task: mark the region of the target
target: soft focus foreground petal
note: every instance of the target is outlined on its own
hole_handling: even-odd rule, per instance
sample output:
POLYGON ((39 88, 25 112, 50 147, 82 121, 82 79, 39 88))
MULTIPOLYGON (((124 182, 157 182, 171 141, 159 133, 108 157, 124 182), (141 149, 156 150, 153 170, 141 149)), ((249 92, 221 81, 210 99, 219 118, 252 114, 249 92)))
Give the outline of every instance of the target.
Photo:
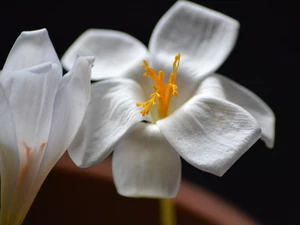
POLYGON ((62 79, 59 86, 59 89, 55 98, 50 135, 49 136, 46 152, 43 161, 44 164, 49 164, 50 169, 67 149, 74 138, 82 122, 85 112, 90 100, 91 90, 90 78, 91 74, 91 63, 85 57, 79 57, 75 62, 72 68, 62 79))
MULTIPOLYGON (((49 136, 48 142, 44 142, 39 148, 33 149, 27 157, 24 169, 20 172, 20 176, 18 182, 18 188, 14 195, 14 199, 12 203, 11 214, 13 216, 11 224, 21 224, 29 209, 38 191, 44 180, 52 168, 67 148, 74 137, 81 123, 87 105, 89 101, 90 85, 90 67, 87 60, 79 58, 76 63, 73 69, 61 79, 53 107, 54 109, 52 119, 51 130, 49 136)), ((25 153, 30 146, 25 146, 27 149, 24 149, 25 153)))
POLYGON ((259 125, 255 119, 246 111, 242 108, 225 100, 209 97, 202 97, 198 95, 189 100, 188 102, 170 116, 158 121, 157 124, 166 138, 177 152, 188 162, 197 168, 216 175, 221 176, 238 160, 241 155, 245 152, 260 138, 261 132, 259 125))
POLYGON ((14 121, 10 107, 4 90, 1 84, 0 87, 0 121, 1 125, 0 134, 0 161, 1 183, 1 203, 0 220, 0 224, 7 224, 9 216, 9 210, 13 197, 13 193, 15 189, 18 176, 19 172, 19 160, 18 145, 15 132, 15 126, 14 121))
POLYGON ((36 194, 30 190, 33 185, 38 172, 42 158, 44 154, 50 130, 54 100, 61 77, 61 69, 57 64, 45 63, 23 70, 12 72, 3 72, 1 79, 2 84, 10 106, 14 120, 18 150, 18 156, 19 166, 18 177, 16 181, 16 186, 13 191, 13 196, 10 200, 11 204, 8 210, 8 216, 5 224, 12 224, 16 225, 21 224, 36 194), (10 73, 12 75, 6 75, 10 73))
POLYGON ((60 74, 62 75, 62 70, 60 62, 58 57, 49 37, 46 29, 41 29, 39 30, 23 32, 21 34, 16 41, 9 54, 3 69, 3 71, 7 72, 12 71, 25 69, 36 65, 48 62, 55 64, 59 67, 60 74))
POLYGON ((149 48, 150 52, 153 57, 154 64, 172 64, 173 57, 179 53, 182 55, 181 62, 187 62, 191 66, 198 69, 196 75, 200 76, 208 74, 218 69, 218 68, 226 59, 229 54, 232 50, 235 44, 239 28, 239 23, 235 20, 227 16, 215 11, 191 2, 185 1, 177 1, 164 15, 157 24, 150 39, 149 48))
POLYGON ((21 215, 15 218, 15 223, 18 224, 23 220, 29 209, 36 195, 47 175, 58 160, 65 151, 77 132, 81 123, 87 106, 89 101, 90 91, 90 66, 87 59, 80 57, 76 61, 72 70, 61 79, 54 103, 51 128, 48 141, 43 147, 43 154, 39 151, 35 151, 28 160, 27 176, 22 179, 20 185, 22 188, 16 194, 14 205, 15 215, 21 215))
POLYGON ((23 160, 23 165, 20 169, 19 175, 18 179, 16 183, 16 187, 13 194, 13 198, 11 200, 11 205, 9 211, 10 218, 8 222, 4 224, 11 225, 21 225, 35 197, 37 193, 37 190, 35 191, 32 190, 32 186, 38 185, 35 182, 35 181, 40 168, 46 145, 42 145, 37 148, 33 149, 28 146, 24 146, 20 151, 27 151, 27 158, 23 160))
POLYGON ((141 69, 142 60, 144 60, 147 55, 147 49, 142 43, 133 37, 125 33, 117 31, 97 29, 90 29, 83 33, 70 47, 62 57, 62 64, 65 69, 69 70, 77 55, 85 56, 90 55, 95 56, 95 61, 92 73, 92 79, 95 80, 106 78, 120 77, 124 74, 136 73, 136 69, 141 69))
POLYGON ((74 140, 68 149, 68 153, 75 163, 80 167, 89 167, 104 159, 110 154, 117 143, 126 133, 130 129, 139 122, 143 120, 151 120, 148 116, 144 117, 140 114, 140 108, 136 106, 136 103, 145 101, 145 97, 141 88, 135 81, 128 79, 112 79, 94 83, 92 85, 91 101, 88 107, 83 122, 74 140))
POLYGON ((140 123, 117 145, 113 155, 113 174, 114 180, 117 190, 120 195, 131 197, 171 198, 176 197, 180 185, 181 173, 181 162, 179 156, 161 133, 159 129, 155 124, 140 123))
POLYGON ((262 130, 262 134, 261 139, 265 142, 267 147, 273 148, 274 144, 275 136, 275 116, 273 112, 267 104, 255 94, 249 90, 235 82, 221 75, 215 75, 207 78, 202 82, 196 94, 209 95, 225 99, 238 105, 242 107, 252 115, 258 122, 262 130))
MULTIPOLYGON (((55 64, 48 63, 39 65, 26 70, 14 72, 12 76, 2 73, 1 82, 4 87, 14 117, 16 129, 16 135, 19 142, 19 149, 24 148, 25 145, 31 148, 36 148, 48 140, 52 116, 54 101, 61 77, 60 72, 60 68, 55 64)), ((26 156, 26 151, 20 153, 21 160, 26 156)))
MULTIPOLYGON (((5 90, 14 117, 19 149, 23 149, 27 146, 33 149, 37 148, 48 140, 52 116, 54 101, 61 77, 60 73, 60 69, 56 64, 46 63, 25 70, 12 72, 13 75, 7 75, 3 73, 1 78, 1 82, 5 90)), ((26 157, 26 151, 20 151, 20 161, 23 162, 26 157)))

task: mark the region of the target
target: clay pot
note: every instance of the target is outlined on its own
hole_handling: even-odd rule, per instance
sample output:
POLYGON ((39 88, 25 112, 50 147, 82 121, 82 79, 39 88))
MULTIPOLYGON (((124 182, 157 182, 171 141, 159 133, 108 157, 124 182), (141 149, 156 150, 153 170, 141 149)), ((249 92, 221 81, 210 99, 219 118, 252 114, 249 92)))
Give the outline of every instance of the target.
MULTIPOLYGON (((159 225, 158 199, 129 198, 123 197, 117 194, 112 178, 111 163, 111 157, 89 169, 81 169, 76 167, 66 153, 59 161, 48 176, 38 194, 28 214, 24 224, 37 225, 144 225, 159 225)), ((179 193, 175 201, 176 205, 178 225, 252 225, 259 224, 243 213, 226 202, 198 186, 192 184, 183 179, 182 181, 179 193)))

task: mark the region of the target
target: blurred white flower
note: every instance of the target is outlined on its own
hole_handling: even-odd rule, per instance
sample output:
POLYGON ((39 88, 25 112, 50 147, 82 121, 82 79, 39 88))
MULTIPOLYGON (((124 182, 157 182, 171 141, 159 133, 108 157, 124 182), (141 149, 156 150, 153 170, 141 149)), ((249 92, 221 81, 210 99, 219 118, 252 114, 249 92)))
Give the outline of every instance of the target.
POLYGON ((177 1, 158 22, 150 38, 149 50, 138 40, 127 34, 116 31, 91 29, 82 34, 68 50, 62 58, 62 62, 66 69, 70 69, 71 63, 77 54, 96 56, 96 61, 92 73, 92 80, 105 79, 106 80, 92 84, 92 96, 85 118, 76 138, 68 150, 71 157, 79 167, 89 167, 104 159, 113 151, 113 176, 119 194, 126 196, 171 198, 177 195, 181 177, 181 167, 180 156, 195 167, 221 177, 236 161, 245 152, 261 137, 270 148, 274 144, 274 113, 263 101, 250 91, 221 75, 214 73, 226 59, 233 48, 238 34, 239 24, 236 20, 217 12, 187 1, 177 1), (145 70, 149 79, 142 76, 145 70), (139 66, 144 59, 143 67, 139 66))
POLYGON ((0 77, 0 154, 1 188, 1 202, 0 225, 20 225, 23 221, 38 191, 49 172, 68 147, 76 134, 84 116, 85 111, 90 99, 90 65, 94 59, 90 58, 79 57, 70 71, 62 77, 62 67, 45 28, 37 31, 22 32, 16 41, 8 56, 0 77))

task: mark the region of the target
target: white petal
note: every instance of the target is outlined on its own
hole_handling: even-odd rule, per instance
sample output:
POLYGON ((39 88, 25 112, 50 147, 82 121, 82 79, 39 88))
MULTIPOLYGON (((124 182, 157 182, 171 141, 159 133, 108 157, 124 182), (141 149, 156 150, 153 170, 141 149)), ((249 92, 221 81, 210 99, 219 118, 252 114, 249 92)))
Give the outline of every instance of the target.
POLYGON ((161 133, 158 127, 153 124, 139 123, 117 146, 113 154, 113 175, 115 184, 120 195, 131 197, 171 198, 176 197, 179 188, 181 176, 181 163, 179 155, 176 152, 161 133))
POLYGON ((65 151, 77 132, 82 121, 86 107, 89 101, 90 87, 90 67, 88 61, 83 58, 79 58, 76 62, 73 69, 62 78, 55 100, 53 108, 54 108, 52 119, 51 130, 49 136, 48 142, 44 142, 44 144, 35 149, 27 156, 25 166, 24 173, 18 181, 18 188, 15 192, 10 213, 14 216, 14 224, 18 224, 25 217, 39 189, 48 174, 57 161, 65 151))
MULTIPOLYGON (((32 192, 30 187, 34 184, 35 178, 38 172, 48 138, 50 129, 54 100, 61 77, 61 72, 57 64, 45 63, 27 69, 11 72, 3 72, 1 78, 1 84, 3 88, 11 109, 12 115, 15 125, 16 142, 18 154, 16 159, 19 166, 19 170, 15 179, 15 189, 12 185, 13 196, 10 200, 11 204, 6 215, 12 215, 12 224, 20 224, 24 218, 37 192, 32 192)), ((3 168, 3 174, 8 168, 3 168)))
POLYGON ((164 15, 157 24, 150 39, 149 48, 154 60, 159 64, 171 64, 173 57, 180 52, 182 57, 181 61, 187 63, 192 67, 197 68, 197 76, 208 74, 218 69, 219 66, 225 61, 235 44, 239 27, 239 23, 235 20, 227 16, 213 10, 204 7, 197 4, 186 1, 177 1, 164 15))
POLYGON ((15 125, 11 110, 4 90, 1 84, 0 86, 0 122, 1 126, 0 133, 0 161, 1 183, 1 203, 0 220, 0 224, 4 224, 8 214, 9 209, 15 188, 17 179, 19 174, 19 158, 18 145, 15 132, 15 125))
MULTIPOLYGON (((12 154, 15 156, 12 158, 18 158, 18 147, 16 138, 15 127, 15 123, 8 100, 7 96, 4 89, 0 83, 0 121, 1 126, 0 133, 0 151, 3 152, 7 152, 12 154)), ((0 160, 2 159, 0 156, 0 160)), ((0 166, 2 166, 1 162, 0 166)), ((2 172, 1 169, 0 172, 2 172)))
POLYGON ((142 43, 133 37, 125 33, 111 30, 91 29, 83 33, 70 47, 62 57, 62 64, 65 69, 69 70, 77 55, 87 56, 91 55, 96 57, 92 73, 92 79, 95 80, 106 78, 120 77, 125 74, 136 73, 136 69, 141 69, 142 60, 147 56, 147 49, 142 43))
POLYGON ((41 185, 36 183, 36 177, 38 173, 44 153, 45 149, 45 145, 42 145, 36 148, 32 148, 24 145, 20 151, 25 151, 29 150, 31 152, 27 152, 27 156, 26 159, 23 159, 23 167, 20 168, 19 176, 15 187, 13 197, 11 200, 11 206, 8 215, 11 215, 10 222, 4 224, 14 224, 18 225, 21 224, 25 217, 41 185), (33 190, 32 186, 38 186, 38 190, 33 190))
POLYGON ((273 112, 268 105, 255 94, 249 90, 233 81, 223 76, 219 75, 215 75, 207 78, 202 82, 197 92, 199 94, 204 95, 211 95, 216 97, 223 98, 238 105, 242 107, 252 115, 258 122, 262 130, 262 134, 261 139, 265 142, 267 147, 273 148, 274 144, 275 134, 275 116, 273 112))
POLYGON ((57 161, 65 151, 77 132, 82 121, 86 107, 89 101, 90 87, 90 67, 88 61, 83 58, 79 58, 76 62, 73 69, 62 78, 55 100, 51 128, 48 141, 42 146, 31 154, 28 158, 26 172, 23 177, 19 182, 19 189, 15 194, 11 213, 14 215, 15 225, 19 220, 24 219, 40 187, 48 174, 57 161))
MULTIPOLYGON (((15 122, 16 130, 16 135, 19 142, 19 149, 24 148, 24 143, 29 147, 34 148, 41 145, 42 143, 47 142, 49 134, 52 116, 54 100, 61 77, 60 72, 60 68, 55 64, 46 63, 41 66, 39 65, 29 70, 16 71, 12 73, 14 75, 7 75, 3 73, 1 78, 1 82, 5 89, 15 122)), ((26 156, 26 153, 21 151, 20 154, 21 159, 26 156)))
POLYGON ((256 120, 246 111, 242 108, 225 100, 209 97, 202 97, 198 95, 189 100, 186 104, 169 116, 162 120, 158 120, 157 124, 161 131, 173 147, 185 160, 197 168, 216 175, 221 176, 238 160, 241 155, 245 152, 260 138, 261 132, 260 128, 256 120))
POLYGON ((26 142, 28 146, 35 146, 47 141, 49 133, 51 121, 54 100, 61 77, 60 75, 59 68, 54 64, 49 63, 42 66, 38 66, 31 70, 16 71, 10 76, 3 73, 1 81, 5 89, 6 94, 8 98, 16 124, 16 131, 18 140, 26 142))
POLYGON ((70 156, 77 165, 81 167, 89 167, 104 159, 111 153, 118 142, 126 133, 130 129, 142 120, 150 120, 149 116, 143 118, 140 113, 140 108, 136 106, 136 104, 145 100, 145 97, 141 88, 137 83, 129 79, 111 79, 92 84, 91 102, 88 106, 82 125, 73 142, 68 150, 70 156))
POLYGON ((7 72, 12 71, 25 69, 43 63, 50 62, 56 64, 59 68, 61 74, 62 70, 59 59, 57 55, 49 37, 46 29, 41 29, 39 30, 23 32, 21 34, 16 41, 9 54, 3 69, 3 71, 7 72))
POLYGON ((79 57, 70 71, 63 77, 59 86, 59 89, 55 98, 53 115, 52 118, 51 130, 43 163, 49 164, 51 168, 61 156, 68 148, 78 131, 83 119, 87 107, 90 100, 91 88, 90 80, 91 70, 90 62, 85 57, 79 57))

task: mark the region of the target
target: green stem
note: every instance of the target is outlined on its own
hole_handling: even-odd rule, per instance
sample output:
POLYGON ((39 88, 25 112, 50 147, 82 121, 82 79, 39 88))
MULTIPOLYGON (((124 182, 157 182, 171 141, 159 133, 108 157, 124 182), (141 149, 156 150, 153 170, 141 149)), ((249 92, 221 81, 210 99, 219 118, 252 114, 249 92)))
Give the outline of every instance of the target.
POLYGON ((161 199, 159 200, 160 210, 160 225, 176 225, 176 214, 174 202, 172 199, 161 199))

